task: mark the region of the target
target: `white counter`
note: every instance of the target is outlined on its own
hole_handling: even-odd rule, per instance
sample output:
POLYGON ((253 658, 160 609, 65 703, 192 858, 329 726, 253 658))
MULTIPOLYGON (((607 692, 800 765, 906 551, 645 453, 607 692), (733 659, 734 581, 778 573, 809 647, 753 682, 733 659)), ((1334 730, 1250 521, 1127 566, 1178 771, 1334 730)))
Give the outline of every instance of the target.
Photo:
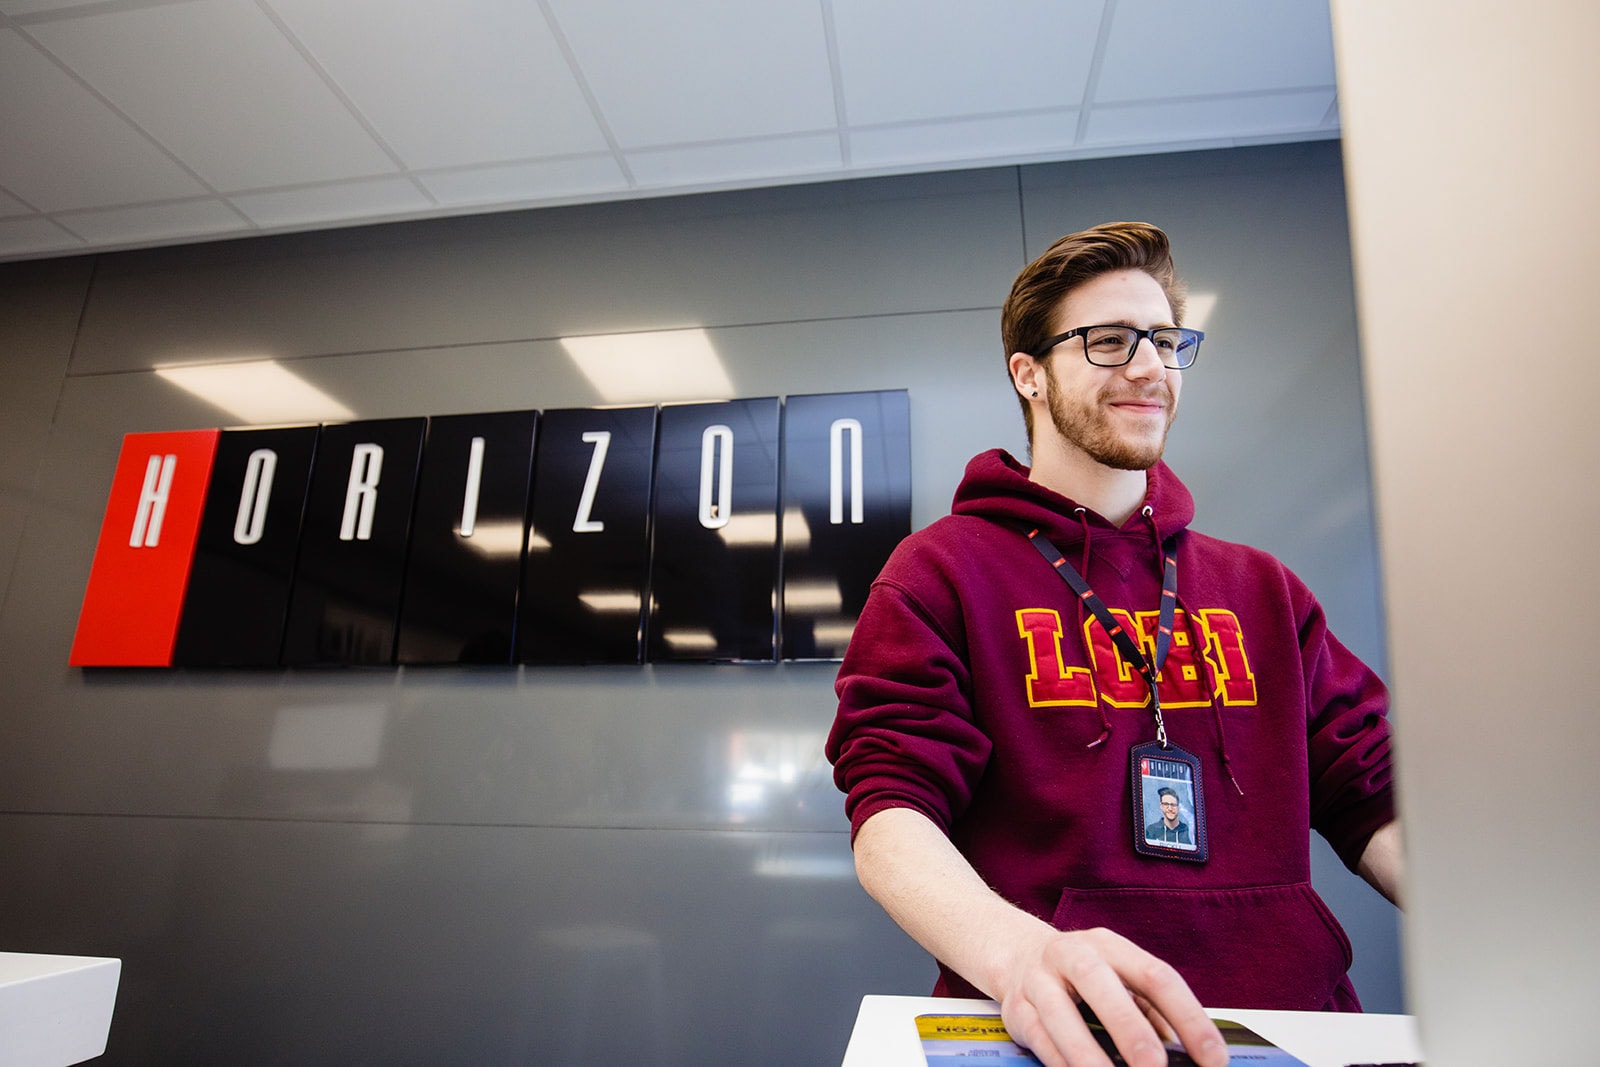
POLYGON ((63 1067, 102 1055, 105 1051, 121 966, 120 959, 0 952, 0 1067, 63 1067))
MULTIPOLYGON (((1207 1009, 1214 1018, 1231 1019, 1261 1034, 1313 1067, 1345 1067, 1349 1064, 1416 1062, 1422 1058, 1413 1017, 1399 1015, 1274 1011, 1235 1009, 1207 1009)), ((864 996, 842 1067, 924 1067, 925 1063, 914 1019, 921 1014, 998 1014, 998 1005, 991 1000, 872 995, 864 996)))

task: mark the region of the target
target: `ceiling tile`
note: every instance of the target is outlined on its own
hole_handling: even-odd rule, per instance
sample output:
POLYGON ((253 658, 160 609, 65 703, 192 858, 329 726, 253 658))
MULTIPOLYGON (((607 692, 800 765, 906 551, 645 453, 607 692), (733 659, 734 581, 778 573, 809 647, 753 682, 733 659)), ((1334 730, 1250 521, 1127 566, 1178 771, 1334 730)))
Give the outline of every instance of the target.
POLYGON ((486 0, 339 0, 269 0, 295 34, 408 167, 427 168, 607 150, 604 137, 537 4, 486 0))
POLYGON ((46 219, 37 216, 11 219, 0 219, 0 257, 18 257, 80 250, 85 247, 84 241, 46 219))
POLYGON ((625 149, 832 129, 837 122, 821 8, 816 0, 700 0, 691 4, 662 3, 657 0, 620 0, 600 5, 589 0, 550 0, 550 5, 617 143, 625 149))
POLYGON ((0 187, 41 212, 103 206, 143 200, 176 198, 204 193, 204 187, 14 31, 0 30, 0 187))
POLYGON ((1034 108, 1077 106, 1082 101, 1097 37, 1102 5, 1095 3, 1062 4, 1057 0, 1008 0, 1004 3, 974 3, 968 0, 836 0, 832 4, 847 118, 851 126, 1034 108))
POLYGON ((195 2, 119 11, 32 25, 29 31, 109 100, 218 190, 229 191, 366 176, 395 171, 394 164, 265 14, 248 0, 199 0, 195 2))
POLYGON ((827 133, 721 144, 642 151, 628 154, 626 158, 638 186, 645 187, 705 186, 738 181, 772 183, 784 180, 813 178, 836 171, 840 165, 840 148, 837 134, 827 133))
POLYGON ((963 164, 975 157, 996 160, 1015 160, 1037 155, 1058 155, 1074 148, 1078 115, 1076 107, 1052 112, 897 125, 852 130, 849 135, 850 163, 855 168, 921 166, 937 167, 963 164))
POLYGON ((236 194, 228 199, 255 224, 265 228, 285 228, 316 225, 340 220, 376 218, 388 215, 414 214, 428 209, 434 205, 412 182, 404 178, 392 177, 250 194, 236 194))
POLYGON ((1334 85, 1335 75, 1328 0, 1274 0, 1270 3, 1186 4, 1162 0, 1119 0, 1096 88, 1095 103, 1334 85))
POLYGON ((628 184, 615 159, 607 155, 519 164, 507 164, 418 175, 417 179, 441 205, 498 204, 511 205, 566 198, 594 198, 627 190, 628 184))
POLYGON ((1084 143, 1088 145, 1171 145, 1191 142, 1279 135, 1285 140, 1320 130, 1333 98, 1332 89, 1255 96, 1104 107, 1092 110, 1084 143))
POLYGON ((1178 5, 1168 0, 678 0, 31 0, 0 0, 0 239, 0 259, 392 218, 903 172, 1338 136, 1339 126, 1327 0, 1178 5))
POLYGON ((181 203, 142 206, 119 209, 61 214, 57 217, 61 223, 90 243, 105 247, 123 246, 180 237, 214 236, 221 234, 251 231, 250 225, 222 202, 214 199, 181 203))

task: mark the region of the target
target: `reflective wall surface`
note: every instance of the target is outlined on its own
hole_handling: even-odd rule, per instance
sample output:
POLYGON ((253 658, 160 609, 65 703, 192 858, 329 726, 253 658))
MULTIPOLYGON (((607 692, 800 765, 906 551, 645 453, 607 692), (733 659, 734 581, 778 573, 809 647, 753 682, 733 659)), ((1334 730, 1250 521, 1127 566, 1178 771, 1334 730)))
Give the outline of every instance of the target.
MULTIPOLYGON (((843 807, 820 749, 833 713, 832 662, 632 663, 625 631, 619 663, 85 672, 66 665, 121 436, 128 432, 608 407, 904 389, 908 395, 913 528, 943 515, 967 458, 988 446, 1025 447, 998 340, 998 306, 1020 266, 1066 230, 1113 218, 1146 218, 1170 230, 1196 306, 1208 302, 1206 352, 1188 380, 1168 459, 1196 492, 1200 529, 1276 551, 1318 591, 1341 638, 1381 668, 1380 611, 1338 145, 1326 143, 875 180, 360 229, 0 267, 0 327, 7 381, 0 402, 0 948, 123 957, 125 969, 105 1063, 833 1063, 841 1057, 861 994, 927 992, 934 967, 854 883, 843 807), (262 414, 177 383, 171 366, 269 362, 309 387, 262 414), (571 339, 659 332, 668 378, 590 376, 571 339), (694 355, 665 346, 694 333, 694 355)), ((1317 879, 1357 943, 1356 983, 1369 1009, 1400 1009, 1393 915, 1321 848, 1317 879)))

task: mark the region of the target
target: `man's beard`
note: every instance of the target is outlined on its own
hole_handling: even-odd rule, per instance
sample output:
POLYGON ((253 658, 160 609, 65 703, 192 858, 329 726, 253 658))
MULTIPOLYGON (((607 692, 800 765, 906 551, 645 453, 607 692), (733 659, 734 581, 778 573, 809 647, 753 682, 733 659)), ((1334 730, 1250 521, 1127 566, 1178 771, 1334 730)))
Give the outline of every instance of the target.
POLYGON ((1063 438, 1100 464, 1118 470, 1141 471, 1152 468, 1162 457, 1167 432, 1176 414, 1176 403, 1170 391, 1161 386, 1135 392, 1121 391, 1108 386, 1088 402, 1070 400, 1057 388, 1049 392, 1048 406, 1054 427, 1063 438), (1113 399, 1130 399, 1134 397, 1161 400, 1165 406, 1166 422, 1158 439, 1152 443, 1123 436, 1113 429, 1109 407, 1113 399))

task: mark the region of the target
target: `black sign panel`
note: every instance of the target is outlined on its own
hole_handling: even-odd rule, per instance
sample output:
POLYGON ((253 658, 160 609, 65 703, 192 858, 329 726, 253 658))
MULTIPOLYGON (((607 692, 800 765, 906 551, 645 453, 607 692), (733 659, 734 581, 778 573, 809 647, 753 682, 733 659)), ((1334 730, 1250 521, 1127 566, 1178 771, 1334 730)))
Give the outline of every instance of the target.
POLYGON ((783 595, 783 658, 788 659, 830 659, 842 657, 872 582, 895 546, 911 531, 911 490, 909 404, 905 390, 789 397, 784 412, 783 595))
POLYGON ((277 666, 291 588, 302 515, 317 440, 318 426, 279 429, 227 431, 220 433, 173 656, 174 666, 277 666))
POLYGON ((551 411, 544 414, 539 434, 518 635, 519 663, 640 663, 643 601, 651 558, 648 530, 656 409, 644 408, 551 411))
POLYGON ((384 665, 393 663, 397 616, 404 573, 407 538, 426 419, 410 418, 324 426, 305 510, 297 569, 285 635, 282 662, 287 665, 338 664, 384 665))
POLYGON ((773 660, 775 652, 779 415, 777 397, 720 403, 663 407, 659 416, 654 505, 654 549, 648 634, 649 660, 773 660))
POLYGON ((430 418, 414 508, 396 659, 402 664, 511 664, 517 597, 537 412, 524 411, 430 418))

